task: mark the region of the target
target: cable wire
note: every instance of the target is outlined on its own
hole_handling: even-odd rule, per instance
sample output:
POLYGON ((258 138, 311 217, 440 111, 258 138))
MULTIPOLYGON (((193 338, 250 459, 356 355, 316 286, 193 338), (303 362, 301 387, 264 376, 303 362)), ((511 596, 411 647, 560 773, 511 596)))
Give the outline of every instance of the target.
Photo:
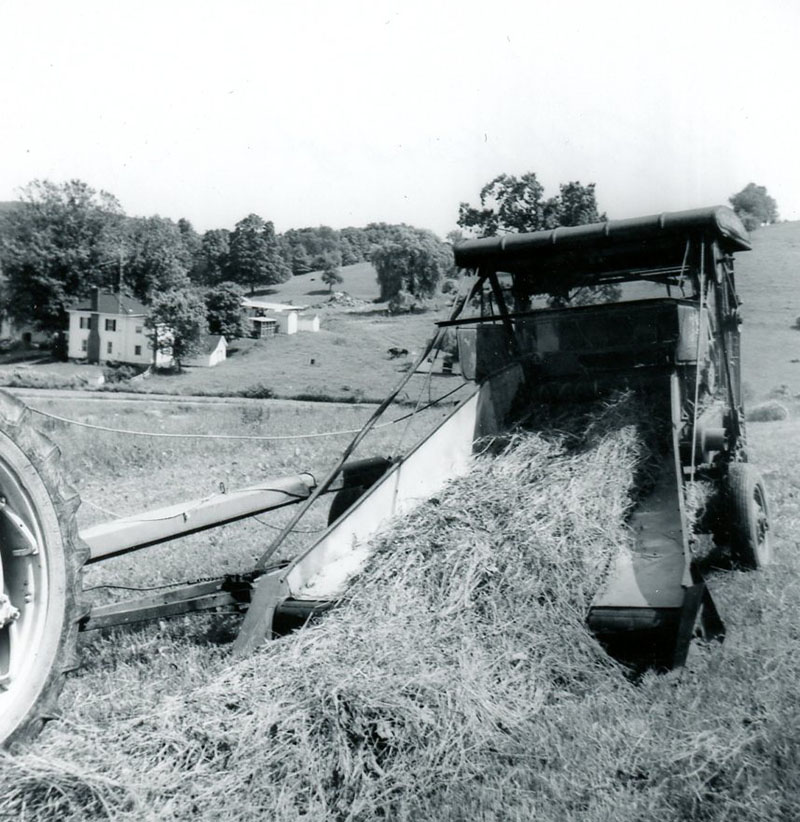
MULTIPOLYGON (((80 421, 64 417, 31 407, 32 411, 42 416, 62 423, 84 428, 118 434, 170 439, 199 439, 222 440, 267 441, 280 441, 351 435, 359 433, 360 429, 355 429, 288 435, 251 435, 184 433, 154 432, 113 428, 80 421)), ((436 405, 469 383, 465 381, 455 388, 423 406, 398 418, 372 426, 373 430, 390 426, 403 421, 419 412, 436 405)))

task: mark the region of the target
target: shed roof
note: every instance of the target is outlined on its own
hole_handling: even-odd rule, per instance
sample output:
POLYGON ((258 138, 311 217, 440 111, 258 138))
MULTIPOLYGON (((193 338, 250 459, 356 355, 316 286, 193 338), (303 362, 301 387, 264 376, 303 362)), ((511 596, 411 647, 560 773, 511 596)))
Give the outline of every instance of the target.
POLYGON ((243 306, 263 309, 276 312, 289 311, 302 311, 308 308, 308 305, 296 305, 271 302, 244 297, 242 302, 243 306))
POLYGON ((227 347, 227 341, 224 335, 205 335, 201 340, 198 349, 198 354, 211 354, 216 350, 221 340, 225 347, 227 347))

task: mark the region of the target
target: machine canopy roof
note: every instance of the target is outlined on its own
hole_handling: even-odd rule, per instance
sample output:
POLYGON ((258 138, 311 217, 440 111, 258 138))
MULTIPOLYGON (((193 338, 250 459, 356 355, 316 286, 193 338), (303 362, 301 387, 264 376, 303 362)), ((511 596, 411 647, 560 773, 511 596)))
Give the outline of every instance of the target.
POLYGON ((533 273, 530 268, 544 268, 555 273, 559 270, 588 266, 593 269, 654 266, 676 261, 679 265, 685 253, 687 241, 716 240, 724 252, 749 250, 751 246, 747 231, 738 216, 726 206, 706 208, 570 227, 561 227, 551 230, 464 241, 454 248, 455 261, 458 266, 472 268, 485 266, 514 273, 533 273))

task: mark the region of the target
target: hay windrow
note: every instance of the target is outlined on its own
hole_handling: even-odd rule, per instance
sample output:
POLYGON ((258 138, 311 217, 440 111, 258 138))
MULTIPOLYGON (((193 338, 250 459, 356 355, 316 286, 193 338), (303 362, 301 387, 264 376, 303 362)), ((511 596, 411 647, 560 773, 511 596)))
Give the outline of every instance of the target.
POLYGON ((9 763, 0 780, 7 808, 25 809, 28 818, 151 818, 300 819, 474 819, 465 807, 488 816, 512 805, 522 818, 547 798, 558 803, 555 784, 539 774, 562 770, 563 715, 589 694, 628 687, 619 668, 604 655, 584 626, 585 612, 615 553, 631 539, 625 525, 639 475, 650 465, 652 444, 641 432, 641 409, 636 398, 625 394, 555 436, 518 430, 499 455, 478 458, 474 471, 394 526, 376 545, 373 560, 336 609, 298 634, 272 643, 201 688, 163 699, 151 715, 122 717, 91 735, 51 733, 45 747, 52 768, 33 767, 25 755, 9 763), (74 782, 82 772, 92 804, 81 809, 74 782), (82 766, 69 772, 69 791, 60 764, 77 755, 82 766))

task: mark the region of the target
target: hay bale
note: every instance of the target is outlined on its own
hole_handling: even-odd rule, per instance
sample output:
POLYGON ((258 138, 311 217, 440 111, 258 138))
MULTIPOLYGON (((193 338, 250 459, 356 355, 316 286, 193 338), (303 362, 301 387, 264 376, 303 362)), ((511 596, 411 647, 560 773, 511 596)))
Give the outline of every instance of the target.
POLYGON ((534 818, 537 805, 555 790, 539 774, 544 770, 564 771, 555 742, 567 706, 625 679, 617 665, 604 655, 585 627, 585 612, 617 551, 633 539, 624 522, 635 500, 637 480, 652 460, 652 440, 642 434, 642 408, 633 398, 626 395, 614 402, 562 415, 560 433, 515 432, 499 455, 479 458, 473 471, 403 520, 378 542, 372 562, 336 609, 294 636, 273 642, 205 687, 165 699, 157 711, 94 729, 78 754, 75 737, 56 738, 50 749, 52 771, 42 776, 41 758, 36 758, 38 793, 22 758, 0 783, 7 792, 6 806, 36 815, 43 780, 57 787, 48 793, 49 811, 64 819, 80 811, 69 804, 79 777, 71 767, 67 791, 57 765, 79 755, 86 777, 85 790, 115 818, 164 818, 380 819, 534 818))
POLYGON ((776 400, 771 400, 755 406, 748 411, 746 415, 747 421, 756 422, 767 422, 786 420, 790 415, 788 408, 784 405, 776 400))

